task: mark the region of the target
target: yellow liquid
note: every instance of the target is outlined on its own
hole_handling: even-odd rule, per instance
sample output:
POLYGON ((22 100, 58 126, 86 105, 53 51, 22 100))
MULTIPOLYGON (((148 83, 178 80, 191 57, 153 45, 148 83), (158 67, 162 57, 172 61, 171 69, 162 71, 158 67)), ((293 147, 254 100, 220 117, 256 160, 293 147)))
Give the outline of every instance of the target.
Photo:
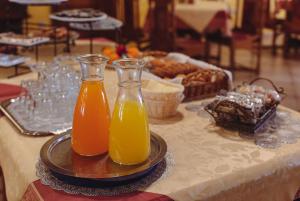
POLYGON ((110 128, 109 143, 109 154, 112 160, 117 163, 127 165, 131 165, 138 164, 144 161, 148 158, 150 151, 150 135, 147 114, 144 106, 136 102, 132 101, 127 101, 116 104, 114 110, 110 128))

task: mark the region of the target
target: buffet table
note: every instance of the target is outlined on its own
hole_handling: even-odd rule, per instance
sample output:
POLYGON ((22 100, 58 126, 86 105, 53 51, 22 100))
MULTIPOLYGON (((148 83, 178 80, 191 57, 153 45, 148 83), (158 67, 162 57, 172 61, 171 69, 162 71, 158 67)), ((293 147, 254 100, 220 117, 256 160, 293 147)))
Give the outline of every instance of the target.
MULTIPOLYGON (((165 195, 175 200, 185 201, 194 200, 217 201, 227 200, 244 201, 252 200, 275 201, 292 201, 300 185, 300 141, 294 144, 284 145, 275 149, 265 149, 255 145, 252 141, 243 139, 236 133, 216 127, 207 116, 200 116, 185 109, 186 103, 179 105, 179 112, 176 117, 163 121, 152 121, 151 130, 164 138, 168 145, 168 151, 175 164, 169 168, 168 172, 164 178, 155 182, 144 191, 165 195)), ((19 134, 16 128, 12 126, 6 117, 0 117, 0 163, 4 174, 8 201, 14 201, 21 200, 26 190, 31 183, 37 180, 35 167, 39 157, 40 148, 52 136, 44 137, 30 137, 19 134)), ((117 80, 115 71, 105 70, 105 83, 110 105, 112 109, 116 95, 117 80)), ((4 83, 19 84, 21 80, 36 78, 35 74, 31 73, 8 80, 0 80, 4 83)), ((284 107, 279 107, 280 110, 287 111, 294 117, 300 119, 300 114, 284 107)), ((93 200, 89 198, 79 200, 93 200)))

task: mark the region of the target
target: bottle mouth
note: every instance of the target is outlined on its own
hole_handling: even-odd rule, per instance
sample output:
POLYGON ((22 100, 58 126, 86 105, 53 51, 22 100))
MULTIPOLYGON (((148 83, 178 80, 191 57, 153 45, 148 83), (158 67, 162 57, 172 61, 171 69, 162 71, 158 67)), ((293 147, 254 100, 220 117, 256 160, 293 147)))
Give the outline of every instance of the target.
POLYGON ((108 58, 100 54, 84 54, 86 55, 81 55, 76 58, 79 62, 83 63, 94 64, 103 63, 105 62, 106 64, 109 60, 108 58))
POLYGON ((145 65, 145 61, 143 59, 131 58, 123 58, 125 59, 120 59, 113 62, 113 66, 116 68, 127 69, 142 69, 144 66, 145 65))

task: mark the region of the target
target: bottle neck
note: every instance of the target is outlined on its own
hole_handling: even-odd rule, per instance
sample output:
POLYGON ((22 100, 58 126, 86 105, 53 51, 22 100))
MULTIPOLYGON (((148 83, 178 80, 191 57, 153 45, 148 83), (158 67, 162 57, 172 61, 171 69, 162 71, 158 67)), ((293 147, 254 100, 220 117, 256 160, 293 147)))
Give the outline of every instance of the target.
POLYGON ((143 102, 141 90, 141 83, 139 82, 130 81, 128 82, 123 82, 119 83, 119 90, 118 101, 135 101, 142 104, 143 102))
POLYGON ((83 80, 103 80, 104 78, 104 65, 103 67, 101 66, 85 65, 81 65, 82 79, 83 80))
POLYGON ((139 81, 122 81, 124 82, 119 82, 119 84, 118 84, 121 90, 122 88, 125 89, 133 89, 133 90, 137 88, 140 89, 141 87, 141 82, 139 81))
POLYGON ((98 81, 103 82, 104 78, 105 77, 95 76, 84 76, 86 77, 82 76, 82 81, 96 81, 94 82, 98 81))
POLYGON ((81 67, 82 79, 83 81, 88 80, 103 80, 104 78, 104 72, 107 61, 108 60, 104 57, 99 55, 94 55, 90 54, 92 55, 85 55, 78 57, 79 62, 81 67))

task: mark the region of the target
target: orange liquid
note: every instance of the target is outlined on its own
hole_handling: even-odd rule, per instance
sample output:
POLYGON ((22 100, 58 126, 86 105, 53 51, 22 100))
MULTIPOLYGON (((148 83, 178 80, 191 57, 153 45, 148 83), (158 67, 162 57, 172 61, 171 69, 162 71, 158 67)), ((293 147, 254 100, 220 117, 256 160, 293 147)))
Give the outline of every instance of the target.
POLYGON ((109 125, 110 127, 110 114, 106 95, 104 87, 103 81, 97 80, 86 80, 82 83, 74 113, 73 121, 72 138, 72 147, 75 152, 81 155, 92 156, 102 154, 108 151, 109 125))

